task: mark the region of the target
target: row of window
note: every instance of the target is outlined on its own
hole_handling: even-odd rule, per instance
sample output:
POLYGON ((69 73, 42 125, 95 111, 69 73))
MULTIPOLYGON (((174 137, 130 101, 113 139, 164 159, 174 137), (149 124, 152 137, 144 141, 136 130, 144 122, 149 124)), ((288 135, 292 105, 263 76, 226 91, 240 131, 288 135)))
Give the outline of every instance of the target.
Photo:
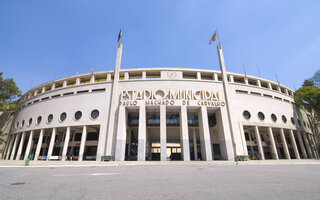
POLYGON ((284 101, 288 103, 295 103, 283 98, 277 96, 274 96, 267 94, 249 91, 241 90, 236 90, 235 89, 236 93, 241 94, 246 94, 258 96, 273 98, 277 100, 284 101))
MULTIPOLYGON (((91 119, 95 119, 98 118, 99 114, 99 111, 96 109, 91 111, 91 116, 90 114, 91 119)), ((67 113, 65 112, 64 112, 60 114, 59 118, 59 122, 61 122, 65 121, 67 117, 67 113)), ((74 118, 75 120, 79 120, 82 116, 82 112, 81 111, 77 111, 76 113, 75 111, 74 118)), ((46 121, 48 124, 52 122, 54 117, 53 114, 49 114, 46 121)), ((38 116, 38 117, 35 124, 38 125, 42 122, 42 116, 38 116)), ((33 119, 31 118, 30 117, 27 126, 30 126, 32 123, 33 119)), ((21 129, 24 126, 25 122, 25 120, 22 120, 21 125, 21 129)), ((19 123, 18 121, 15 128, 18 129, 19 125, 19 123)))
MULTIPOLYGON (((243 117, 248 120, 251 118, 251 115, 249 111, 245 110, 244 112, 243 110, 243 117)), ((264 113, 260 112, 259 111, 257 115, 258 117, 262 122, 265 118, 265 117, 264 113)), ((277 117, 276 115, 272 113, 271 115, 271 119, 274 123, 275 122, 277 121, 277 117)), ((286 124, 287 123, 287 119, 285 115, 282 115, 281 117, 282 121, 286 124)), ((295 125, 295 121, 293 117, 291 117, 291 122, 294 126, 295 125)), ((304 126, 310 127, 309 126, 304 120, 303 122, 304 126)), ((301 126, 301 122, 299 118, 297 121, 299 126, 301 126)))
POLYGON ((72 92, 68 92, 64 93, 51 96, 44 97, 39 99, 37 99, 33 101, 31 101, 21 106, 21 108, 26 107, 24 106, 29 106, 29 105, 37 103, 43 101, 56 98, 61 97, 72 95, 79 94, 88 93, 93 92, 91 93, 99 92, 103 92, 107 89, 103 88, 98 88, 96 89, 92 89, 91 91, 89 90, 83 90, 72 92))

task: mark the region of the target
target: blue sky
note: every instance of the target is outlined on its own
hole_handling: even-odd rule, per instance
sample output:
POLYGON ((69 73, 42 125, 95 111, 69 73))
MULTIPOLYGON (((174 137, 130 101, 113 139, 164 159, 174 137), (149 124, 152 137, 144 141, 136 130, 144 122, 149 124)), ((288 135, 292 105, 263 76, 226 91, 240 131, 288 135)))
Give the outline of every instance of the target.
POLYGON ((93 71, 113 70, 115 64, 117 35, 121 26, 123 31, 123 55, 121 68, 160 67, 177 67, 219 70, 219 65, 216 47, 207 45, 216 27, 218 27, 228 72, 244 73, 243 64, 248 74, 276 81, 275 72, 278 76, 280 83, 294 89, 294 84, 298 89, 304 80, 312 76, 314 72, 320 69, 320 1, 309 1, 277 0, 272 1, 236 0, 232 1, 202 0, 170 0, 166 1, 144 0, 111 1, 103 0, 57 0, 53 1, 33 0, 0 0, 0 71, 4 71, 4 77, 14 78, 20 89, 25 92, 31 88, 48 81, 80 73, 93 71))

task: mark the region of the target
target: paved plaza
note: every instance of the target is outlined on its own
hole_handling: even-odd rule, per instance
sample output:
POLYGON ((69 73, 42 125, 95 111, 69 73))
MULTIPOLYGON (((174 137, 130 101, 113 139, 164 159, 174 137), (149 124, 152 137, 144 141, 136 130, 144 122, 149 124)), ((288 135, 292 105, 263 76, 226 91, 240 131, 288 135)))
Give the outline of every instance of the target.
POLYGON ((23 161, 0 161, 0 199, 291 199, 320 199, 320 160, 304 160, 296 161, 282 160, 280 161, 252 161, 235 163, 226 161, 216 162, 112 162, 108 163, 92 162, 30 162, 30 166, 23 166, 23 161))

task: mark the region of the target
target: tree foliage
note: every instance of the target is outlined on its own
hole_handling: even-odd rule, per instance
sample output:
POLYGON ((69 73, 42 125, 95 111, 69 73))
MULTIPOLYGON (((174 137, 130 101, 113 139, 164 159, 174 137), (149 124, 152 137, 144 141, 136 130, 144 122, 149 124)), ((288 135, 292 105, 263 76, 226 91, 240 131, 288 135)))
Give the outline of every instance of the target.
POLYGON ((0 111, 10 111, 15 110, 17 109, 17 105, 16 102, 14 102, 15 99, 21 96, 21 92, 13 80, 14 79, 9 78, 5 79, 4 80, 2 76, 3 72, 0 72, 0 111))
POLYGON ((308 110, 310 114, 308 118, 309 118, 314 135, 317 139, 318 143, 317 144, 317 148, 320 149, 320 134, 318 126, 319 126, 320 116, 320 70, 319 70, 309 79, 305 80, 301 88, 298 89, 295 93, 295 99, 296 105, 300 106, 308 110))
POLYGON ((314 109, 319 115, 320 111, 320 88, 318 88, 314 86, 303 86, 295 92, 295 101, 298 105, 302 106, 307 109, 314 109))
POLYGON ((311 81, 314 85, 315 87, 320 88, 320 70, 316 71, 312 78, 309 79, 309 81, 311 81))
MULTIPOLYGON (((0 111, 6 112, 11 111, 16 111, 18 108, 16 101, 13 101, 17 98, 21 96, 21 92, 13 80, 14 79, 7 78, 9 79, 4 79, 2 76, 3 72, 0 72, 0 111)), ((1 120, 0 123, 0 145, 4 141, 2 137, 3 135, 2 131, 1 133, 1 129, 5 123, 6 122, 1 120)))

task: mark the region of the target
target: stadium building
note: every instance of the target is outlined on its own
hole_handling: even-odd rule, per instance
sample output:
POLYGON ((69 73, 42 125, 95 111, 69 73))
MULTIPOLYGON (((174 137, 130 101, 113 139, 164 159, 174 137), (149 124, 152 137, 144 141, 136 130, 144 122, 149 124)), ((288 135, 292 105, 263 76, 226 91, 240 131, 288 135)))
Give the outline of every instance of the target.
POLYGON ((181 160, 185 161, 196 160, 212 160, 257 159, 261 160, 270 159, 306 159, 319 158, 307 112, 295 107, 294 98, 294 91, 278 83, 257 77, 234 73, 226 72, 221 44, 217 46, 220 63, 221 71, 177 68, 162 68, 120 69, 122 45, 119 41, 115 70, 82 74, 51 81, 36 87, 27 92, 19 101, 20 108, 14 118, 6 146, 2 158, 8 160, 22 160, 28 158, 32 160, 101 160, 109 159, 118 161, 131 160, 145 161, 150 160, 181 160))

